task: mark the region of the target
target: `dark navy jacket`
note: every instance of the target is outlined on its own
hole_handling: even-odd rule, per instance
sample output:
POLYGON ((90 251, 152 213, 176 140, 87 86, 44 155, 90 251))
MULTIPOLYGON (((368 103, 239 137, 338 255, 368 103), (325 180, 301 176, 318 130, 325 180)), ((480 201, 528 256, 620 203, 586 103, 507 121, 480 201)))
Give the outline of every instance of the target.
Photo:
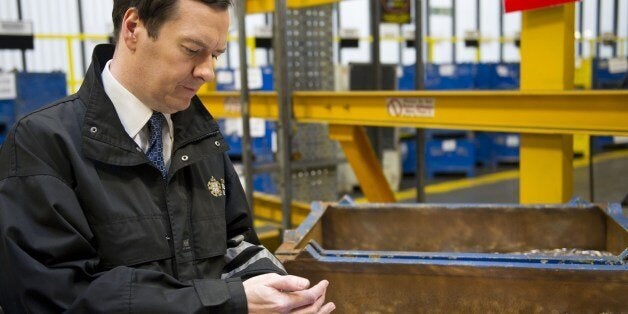
POLYGON ((102 85, 101 68, 113 54, 113 46, 102 45, 95 48, 92 64, 78 93, 43 108, 19 120, 10 133, 0 152, 0 304, 6 313, 21 312, 143 312, 147 313, 246 312, 246 301, 242 281, 254 275, 271 272, 285 274, 271 254, 258 244, 240 181, 226 153, 227 147, 215 121, 195 96, 188 109, 172 115, 174 136, 171 164, 166 182, 124 130, 115 110, 102 85), (244 234, 244 242, 228 245, 228 240, 244 234))

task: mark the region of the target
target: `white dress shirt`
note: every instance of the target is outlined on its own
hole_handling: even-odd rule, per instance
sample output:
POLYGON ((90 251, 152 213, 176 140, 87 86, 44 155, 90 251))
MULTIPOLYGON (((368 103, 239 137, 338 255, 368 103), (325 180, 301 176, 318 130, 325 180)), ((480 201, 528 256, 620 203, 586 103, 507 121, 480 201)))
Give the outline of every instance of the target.
MULTIPOLYGON (((123 86, 118 81, 109 70, 111 59, 106 64, 101 75, 105 92, 111 100, 119 117, 123 127, 128 134, 142 150, 146 153, 149 148, 149 137, 148 122, 154 111, 144 104, 123 86)), ((169 168, 170 164, 172 150, 173 136, 173 126, 170 114, 164 114, 168 127, 162 129, 163 149, 163 155, 166 168, 169 168)))

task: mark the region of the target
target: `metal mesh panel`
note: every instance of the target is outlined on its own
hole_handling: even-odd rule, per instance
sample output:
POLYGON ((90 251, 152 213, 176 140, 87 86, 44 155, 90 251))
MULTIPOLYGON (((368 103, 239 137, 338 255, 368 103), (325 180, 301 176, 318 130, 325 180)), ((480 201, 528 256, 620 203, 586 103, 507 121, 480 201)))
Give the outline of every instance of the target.
MULTIPOLYGON (((332 21, 333 5, 326 5, 306 9, 292 10, 287 11, 287 52, 288 77, 294 91, 313 90, 334 90, 333 44, 332 21)), ((292 174, 293 184, 293 194, 295 199, 305 201, 322 200, 329 201, 337 199, 337 167, 333 165, 324 167, 312 167, 294 170, 292 174)), ((335 159, 339 149, 337 143, 329 139, 327 125, 317 124, 298 124, 294 130, 294 135, 292 141, 293 157, 295 161, 318 161, 335 159)))

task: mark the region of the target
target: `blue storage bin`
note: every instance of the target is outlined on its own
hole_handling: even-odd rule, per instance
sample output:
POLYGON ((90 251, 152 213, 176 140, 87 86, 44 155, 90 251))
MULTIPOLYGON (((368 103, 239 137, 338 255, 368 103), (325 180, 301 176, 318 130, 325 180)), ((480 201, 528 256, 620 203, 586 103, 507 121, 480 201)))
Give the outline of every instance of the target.
POLYGON ((426 72, 427 76, 426 83, 426 88, 436 90, 469 90, 474 88, 476 72, 476 65, 471 63, 462 63, 458 64, 447 64, 431 65, 426 67, 426 72))
POLYGON ((430 140, 426 142, 426 149, 425 154, 427 179, 432 179, 436 173, 463 173, 468 177, 474 176, 475 172, 475 149, 471 140, 465 139, 451 139, 449 140, 430 140))
POLYGON ((512 90, 519 89, 520 85, 520 63, 496 63, 495 66, 491 83, 491 89, 504 90, 512 90))
POLYGON ((416 173, 416 155, 417 157, 416 148, 416 142, 414 138, 407 138, 402 140, 400 143, 400 147, 402 162, 402 171, 404 175, 410 175, 416 173))
POLYGON ((262 174, 257 174, 253 176, 253 186, 254 190, 260 192, 270 194, 278 195, 279 193, 277 186, 273 181, 272 175, 269 173, 260 173, 262 174))
POLYGON ((483 63, 481 64, 477 64, 477 70, 474 85, 476 89, 487 90, 510 90, 519 88, 520 72, 520 68, 519 63, 483 63))
POLYGON ((496 163, 519 163, 519 154, 520 138, 519 134, 511 133, 490 133, 493 138, 493 150, 494 158, 496 163))
POLYGON ((216 91, 231 91, 235 90, 235 75, 237 75, 234 69, 224 68, 216 69, 215 68, 216 86, 216 91))
POLYGON ((475 148, 476 162, 481 165, 493 168, 495 167, 497 163, 495 159, 493 145, 493 138, 490 133, 486 132, 475 132, 473 140, 475 148))
POLYGON ((29 73, 23 72, 16 74, 16 80, 18 97, 15 101, 15 108, 16 118, 18 119, 31 112, 47 104, 67 96, 67 88, 65 74, 60 72, 48 73, 29 73))
MULTIPOLYGON (((272 149, 274 134, 276 131, 276 123, 271 121, 264 121, 265 127, 264 135, 258 137, 252 136, 252 152, 255 158, 255 161, 272 161, 274 153, 272 149)), ((242 153, 242 140, 239 134, 234 132, 229 132, 226 128, 226 121, 223 119, 219 119, 218 122, 220 128, 230 149, 227 153, 232 157, 241 157, 242 153)))
POLYGON ((38 73, 20 72, 15 74, 15 84, 16 98, 0 100, 0 144, 4 141, 8 132, 14 124, 16 120, 37 109, 45 105, 62 98, 67 95, 67 90, 65 74, 60 72, 46 73, 38 73))
POLYGON ((628 88, 628 72, 623 71, 617 72, 613 71, 609 66, 609 59, 597 59, 597 58, 593 60, 592 68, 593 66, 593 76, 592 80, 594 89, 624 89, 628 88))

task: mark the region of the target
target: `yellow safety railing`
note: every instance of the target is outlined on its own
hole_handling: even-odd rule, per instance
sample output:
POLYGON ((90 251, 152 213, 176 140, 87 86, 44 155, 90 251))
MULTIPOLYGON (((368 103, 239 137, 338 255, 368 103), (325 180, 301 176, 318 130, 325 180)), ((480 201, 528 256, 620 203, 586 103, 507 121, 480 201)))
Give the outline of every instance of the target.
POLYGON ((77 91, 77 87, 83 80, 77 80, 75 74, 74 65, 75 59, 72 45, 75 40, 84 41, 106 41, 109 39, 109 35, 93 34, 35 34, 34 37, 36 39, 51 40, 64 40, 66 43, 67 56, 68 64, 67 83, 71 94, 77 91))

